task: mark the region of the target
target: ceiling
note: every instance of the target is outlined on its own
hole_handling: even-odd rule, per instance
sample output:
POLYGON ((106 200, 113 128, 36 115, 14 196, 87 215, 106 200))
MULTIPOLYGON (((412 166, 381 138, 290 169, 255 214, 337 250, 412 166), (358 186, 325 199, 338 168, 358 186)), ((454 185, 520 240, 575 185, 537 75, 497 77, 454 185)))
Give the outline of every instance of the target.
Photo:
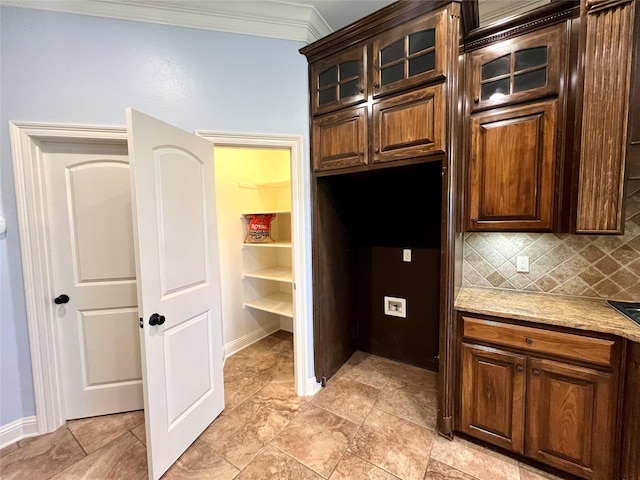
MULTIPOLYGON (((385 6, 391 4, 395 0, 281 0, 287 3, 295 3, 308 5, 315 8, 318 13, 334 31, 356 21, 385 6)), ((539 6, 549 3, 550 0, 479 0, 480 25, 483 26, 501 19, 528 11, 539 6)))
MULTIPOLYGON (((2 5, 55 11, 86 15, 154 23, 299 41, 310 43, 363 17, 389 4, 393 0, 0 0, 2 5)), ((545 4, 551 0, 479 0, 480 24, 482 26, 545 4)))

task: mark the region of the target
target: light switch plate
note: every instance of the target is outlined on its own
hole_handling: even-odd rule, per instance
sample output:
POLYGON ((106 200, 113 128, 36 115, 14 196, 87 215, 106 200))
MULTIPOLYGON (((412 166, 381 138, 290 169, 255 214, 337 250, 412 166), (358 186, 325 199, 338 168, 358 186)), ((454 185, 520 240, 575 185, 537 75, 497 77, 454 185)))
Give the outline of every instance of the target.
POLYGON ((406 262, 411 262, 412 260, 412 253, 411 249, 403 249, 403 261, 406 262))

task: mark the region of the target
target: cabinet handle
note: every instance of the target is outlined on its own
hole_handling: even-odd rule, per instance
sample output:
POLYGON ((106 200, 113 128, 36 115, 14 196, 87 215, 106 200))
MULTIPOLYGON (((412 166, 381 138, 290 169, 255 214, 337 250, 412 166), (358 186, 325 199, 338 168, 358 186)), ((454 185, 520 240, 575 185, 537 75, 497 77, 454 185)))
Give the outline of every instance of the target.
POLYGON ((380 84, 377 82, 376 81, 373 85, 376 89, 380 87, 380 84))
POLYGON ((360 86, 359 91, 360 93, 364 93, 365 91, 365 89, 361 87, 360 86))
POLYGON ((532 373, 535 376, 539 376, 540 374, 541 373, 537 370, 533 370, 532 373))
POLYGON ((526 338, 525 342, 530 345, 533 344, 533 339, 529 338, 526 338))
POLYGON ((477 105, 478 103, 479 105, 479 97, 475 97, 473 101, 473 103, 477 105))
POLYGON ((518 372, 522 372, 524 369, 522 365, 517 365, 516 367, 516 371, 518 372))

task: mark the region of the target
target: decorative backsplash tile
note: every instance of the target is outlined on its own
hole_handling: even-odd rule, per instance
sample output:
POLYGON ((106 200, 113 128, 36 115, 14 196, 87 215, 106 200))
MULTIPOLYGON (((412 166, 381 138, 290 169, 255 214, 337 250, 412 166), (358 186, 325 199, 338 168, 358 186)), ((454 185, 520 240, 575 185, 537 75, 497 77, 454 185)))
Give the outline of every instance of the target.
POLYGON ((628 183, 625 231, 624 236, 608 235, 580 235, 524 233, 465 233, 464 241, 463 286, 511 289, 569 295, 640 301, 640 179, 628 183), (530 257, 530 273, 516 273, 516 258, 519 254, 530 257))

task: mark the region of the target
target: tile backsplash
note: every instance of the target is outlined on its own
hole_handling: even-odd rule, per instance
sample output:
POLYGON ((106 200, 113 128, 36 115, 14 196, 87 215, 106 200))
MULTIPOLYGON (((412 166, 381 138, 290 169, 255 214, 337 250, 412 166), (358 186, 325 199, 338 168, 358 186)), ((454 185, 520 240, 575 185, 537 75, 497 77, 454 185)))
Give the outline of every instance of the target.
POLYGON ((640 301, 640 181, 628 182, 625 232, 624 236, 608 235, 583 235, 523 233, 465 233, 464 242, 463 286, 486 287, 570 295, 640 301), (530 273, 516 273, 516 259, 518 255, 530 256, 530 273))

